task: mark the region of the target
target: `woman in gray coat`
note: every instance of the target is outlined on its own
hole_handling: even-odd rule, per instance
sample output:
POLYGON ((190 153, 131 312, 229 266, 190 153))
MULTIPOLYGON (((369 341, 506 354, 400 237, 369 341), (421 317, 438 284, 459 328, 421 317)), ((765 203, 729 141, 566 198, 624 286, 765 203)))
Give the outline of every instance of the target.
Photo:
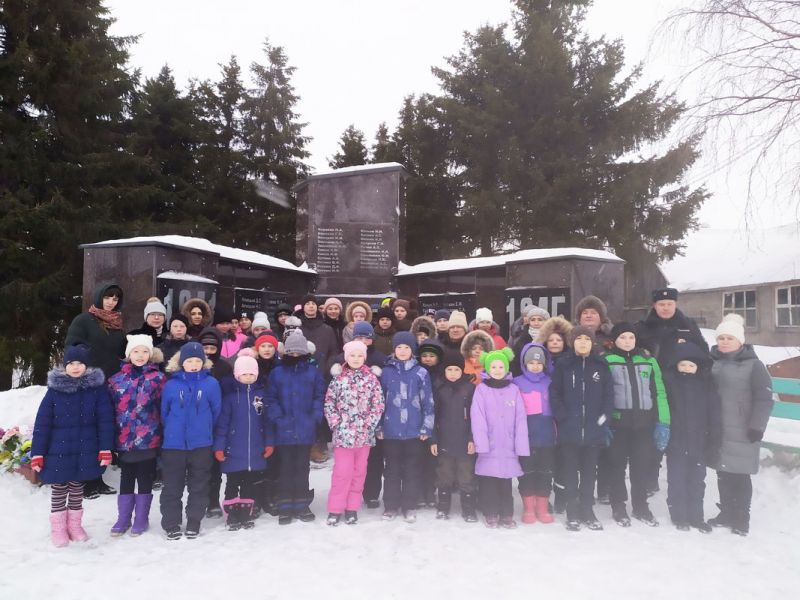
POLYGON ((712 374, 722 401, 722 443, 719 456, 713 465, 717 468, 720 515, 708 521, 710 525, 730 527, 733 533, 744 536, 749 532, 750 506, 752 495, 751 475, 758 473, 760 444, 773 407, 773 395, 770 375, 765 366, 757 357, 752 346, 745 343, 743 320, 739 315, 728 314, 716 329, 717 345, 710 350, 713 361, 712 374))

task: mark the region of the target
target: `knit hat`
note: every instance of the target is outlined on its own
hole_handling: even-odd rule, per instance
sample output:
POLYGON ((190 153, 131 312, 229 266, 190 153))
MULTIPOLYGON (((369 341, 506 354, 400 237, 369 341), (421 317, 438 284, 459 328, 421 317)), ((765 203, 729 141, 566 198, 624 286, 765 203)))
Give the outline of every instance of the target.
POLYGON ((475 319, 477 323, 484 322, 493 322, 493 316, 492 312, 489 308, 481 307, 476 312, 476 319, 475 319))
POLYGON ((465 331, 468 329, 468 325, 465 313, 457 310, 451 313, 448 323, 448 329, 452 327, 462 327, 465 331))
POLYGON ((392 309, 393 309, 397 307, 401 307, 408 311, 410 310, 410 302, 406 300, 402 299, 397 299, 392 305, 392 309))
POLYGON ((332 297, 327 299, 326 300, 322 306, 323 309, 327 308, 330 305, 334 305, 338 306, 340 310, 344 309, 342 303, 338 298, 332 297))
POLYGON ((628 332, 632 333, 636 336, 636 331, 632 323, 622 321, 616 324, 615 324, 611 331, 610 335, 612 340, 616 340, 621 334, 628 332))
POLYGON ((251 321, 253 320, 253 311, 245 310, 241 310, 236 316, 237 319, 247 319, 251 321))
POLYGON ((220 338, 212 332, 207 331, 202 333, 200 337, 196 341, 203 346, 209 345, 214 346, 218 348, 220 347, 220 338))
POLYGON ((381 308, 385 307, 389 307, 392 302, 394 299, 391 297, 386 297, 381 301, 380 306, 381 308))
POLYGON ((266 313, 260 311, 254 314, 252 321, 252 328, 261 327, 270 328, 270 325, 268 317, 266 313))
POLYGON ((390 307, 381 307, 377 312, 377 319, 379 320, 382 318, 388 318, 394 321, 394 314, 390 307))
POLYGON ((177 315, 173 315, 169 322, 170 326, 176 321, 182 322, 188 329, 189 323, 188 319, 184 316, 185 315, 180 314, 175 314, 177 315))
POLYGON ((262 344, 267 343, 271 344, 275 348, 277 349, 279 345, 278 339, 271 332, 260 335, 255 341, 254 348, 257 350, 262 344))
POLYGON ((343 345, 343 350, 345 361, 347 361, 353 353, 357 352, 361 352, 366 359, 367 351, 367 347, 362 341, 354 340, 347 343, 343 345))
POLYGON ((431 353, 436 355, 441 362, 444 352, 444 347, 436 338, 428 338, 418 345, 418 356, 420 356, 424 353, 431 353))
POLYGON ((715 337, 717 338, 721 335, 728 335, 737 339, 743 345, 745 341, 744 319, 739 315, 734 313, 730 313, 725 315, 722 321, 716 328, 715 337))
POLYGON ((148 334, 137 334, 135 335, 127 335, 127 343, 125 351, 125 357, 129 358, 134 348, 142 346, 148 349, 148 350, 152 355, 153 347, 153 342, 152 337, 148 334))
POLYGON ((674 288, 663 288, 657 289, 652 292, 652 300, 654 303, 660 300, 671 300, 678 301, 678 290, 674 288))
POLYGON ((354 324, 353 329, 353 338, 357 338, 361 337, 368 338, 372 339, 374 334, 374 329, 370 323, 366 321, 359 321, 354 324))
POLYGON ((499 360, 503 363, 507 373, 509 370, 509 361, 514 358, 514 353, 511 348, 507 346, 499 350, 495 350, 488 352, 482 352, 480 356, 480 361, 486 372, 488 372, 492 362, 499 360))
POLYGON ((317 305, 317 300, 313 294, 307 294, 302 297, 302 298, 299 304, 300 304, 301 308, 305 306, 305 304, 310 303, 308 302, 313 302, 317 305))
POLYGON ((523 359, 525 365, 532 361, 536 361, 546 365, 547 360, 546 352, 543 348, 535 345, 529 348, 524 354, 523 359))
POLYGON ((461 353, 456 351, 452 349, 446 349, 441 359, 440 363, 443 369, 452 366, 456 366, 463 370, 465 366, 465 360, 461 353))
POLYGON ((449 320, 450 316, 450 311, 446 309, 440 309, 435 311, 434 316, 434 321, 438 321, 443 319, 448 320, 449 320))
POLYGON ((229 323, 233 317, 231 312, 223 308, 218 306, 214 310, 212 325, 215 325, 223 323, 229 323))
POLYGON ((292 315, 293 310, 290 304, 285 303, 280 303, 276 309, 275 314, 276 320, 281 314, 292 315))
POLYGON ((242 375, 247 374, 258 376, 259 372, 258 364, 256 358, 249 354, 240 354, 234 364, 234 378, 238 381, 242 375))
POLYGON ((529 319, 534 316, 538 316, 545 320, 549 319, 551 316, 548 311, 536 305, 531 305, 526 309, 524 313, 525 317, 529 319))
POLYGON ((296 353, 301 355, 305 355, 309 353, 308 347, 308 343, 301 330, 293 330, 288 335, 284 343, 284 348, 286 353, 296 353))
POLYGON ((392 340, 392 347, 394 351, 399 345, 405 345, 409 346, 414 354, 418 353, 417 352, 417 343, 415 338, 413 334, 408 331, 402 331, 393 335, 392 340))
POLYGON ((81 344, 76 344, 66 348, 64 355, 63 364, 65 367, 71 362, 79 362, 88 365, 90 354, 90 349, 87 345, 81 344))
POLYGON ((144 309, 144 318, 146 319, 149 314, 154 313, 158 313, 162 314, 166 317, 167 312, 166 308, 160 300, 156 296, 148 299, 147 303, 144 309))
POLYGON ((200 343, 194 342, 188 342, 181 347, 180 354, 180 363, 181 365, 187 360, 191 358, 197 358, 204 362, 206 361, 206 356, 200 343))
POLYGON ((588 336, 592 340, 593 344, 595 340, 595 333, 590 327, 579 325, 574 327, 571 331, 569 335, 569 341, 570 345, 574 345, 575 339, 580 336, 588 336))

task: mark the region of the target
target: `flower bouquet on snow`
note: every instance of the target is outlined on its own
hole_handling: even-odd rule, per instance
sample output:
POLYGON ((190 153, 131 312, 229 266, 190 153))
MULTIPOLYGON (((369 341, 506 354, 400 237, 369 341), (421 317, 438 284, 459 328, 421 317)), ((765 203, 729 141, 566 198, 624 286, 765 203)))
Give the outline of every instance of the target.
POLYGON ((33 483, 38 481, 37 474, 30 467, 30 452, 32 433, 30 430, 25 430, 18 427, 13 427, 7 430, 0 429, 0 470, 8 472, 16 472, 20 473, 33 483))

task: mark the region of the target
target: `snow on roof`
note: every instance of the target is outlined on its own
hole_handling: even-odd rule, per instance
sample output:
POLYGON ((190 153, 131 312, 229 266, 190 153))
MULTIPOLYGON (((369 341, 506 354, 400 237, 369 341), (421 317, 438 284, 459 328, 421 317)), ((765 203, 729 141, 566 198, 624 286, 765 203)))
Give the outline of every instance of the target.
POLYGON ((419 264, 411 266, 400 263, 398 267, 398 276, 413 275, 436 272, 460 270, 469 270, 500 266, 510 263, 572 258, 577 258, 615 262, 625 262, 620 257, 606 251, 580 248, 570 248, 530 249, 499 256, 444 260, 419 264))
POLYGON ((156 278, 162 279, 166 279, 214 284, 218 284, 218 281, 201 276, 193 274, 174 271, 166 271, 159 274, 156 278))
POLYGON ((394 171, 399 170, 407 174, 404 165, 394 162, 388 162, 384 163, 378 163, 318 171, 310 175, 305 179, 299 182, 293 186, 292 191, 297 191, 303 188, 310 182, 314 180, 341 177, 356 174, 371 173, 377 173, 387 171, 394 171))
POLYGON ((662 271, 671 285, 681 291, 691 291, 780 282, 800 279, 800 224, 790 224, 782 226, 747 232, 742 230, 701 228, 687 236, 685 254, 661 265, 662 271))
POLYGON ((160 245, 197 250, 218 255, 225 259, 261 265, 278 269, 302 272, 312 274, 316 272, 305 266, 298 267, 288 261, 253 251, 214 244, 205 239, 178 235, 163 235, 161 236, 143 236, 121 239, 104 241, 91 244, 84 244, 79 247, 83 248, 143 245, 160 245))

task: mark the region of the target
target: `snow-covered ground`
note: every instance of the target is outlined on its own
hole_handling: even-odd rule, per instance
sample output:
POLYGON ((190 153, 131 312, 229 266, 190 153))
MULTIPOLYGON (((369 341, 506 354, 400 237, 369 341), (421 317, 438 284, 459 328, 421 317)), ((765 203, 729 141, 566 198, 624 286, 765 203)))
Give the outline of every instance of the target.
MULTIPOLYGON (((800 591, 800 519, 798 515, 800 473, 767 466, 755 477, 751 536, 742 539, 722 529, 707 535, 676 531, 669 523, 663 490, 652 498, 651 505, 662 526, 653 530, 635 521, 629 530, 615 526, 606 505, 595 509, 606 531, 567 533, 560 518, 554 525, 521 526, 515 531, 490 531, 480 524, 466 524, 457 516, 448 522, 436 521, 432 510, 421 511, 417 524, 380 521, 379 510, 361 510, 359 525, 329 528, 321 521, 280 527, 274 517, 262 517, 251 531, 225 532, 221 520, 204 520, 200 538, 167 543, 157 525, 159 517, 157 501, 150 515, 155 528, 139 538, 111 538, 107 533, 116 516, 115 496, 84 502, 89 542, 57 550, 49 542, 49 489, 33 487, 18 475, 0 474, 0 588, 3 598, 95 599, 190 598, 360 598, 508 599, 541 597, 572 599, 737 599, 793 597, 800 591)), ((0 393, 0 426, 31 424, 44 387, 0 393)), ((317 497, 311 508, 323 518, 331 466, 310 474, 317 497)), ((800 445, 799 423, 772 419, 784 442, 800 445)), ((714 471, 708 471, 706 509, 708 516, 715 514, 716 487, 714 471)), ((105 480, 116 486, 120 472, 111 469, 105 480)))

